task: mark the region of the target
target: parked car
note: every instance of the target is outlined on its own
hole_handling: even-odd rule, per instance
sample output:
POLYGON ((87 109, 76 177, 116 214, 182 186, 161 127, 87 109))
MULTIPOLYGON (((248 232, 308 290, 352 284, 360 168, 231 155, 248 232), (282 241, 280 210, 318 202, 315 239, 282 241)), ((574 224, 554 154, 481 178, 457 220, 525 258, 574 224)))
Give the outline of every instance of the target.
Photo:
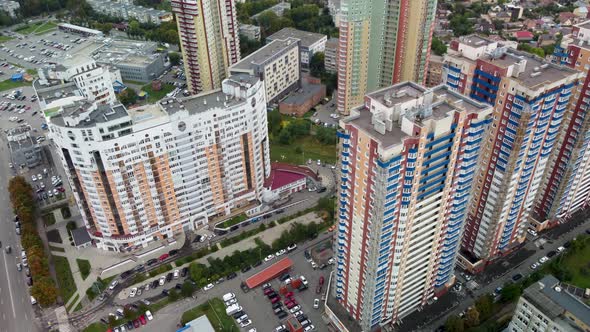
POLYGON ((315 298, 317 299, 314 299, 313 305, 314 309, 318 309, 319 307, 319 303, 320 303, 319 299, 315 298))
POLYGON ((210 283, 204 287, 203 290, 206 291, 207 291, 213 288, 214 286, 214 284, 210 283))

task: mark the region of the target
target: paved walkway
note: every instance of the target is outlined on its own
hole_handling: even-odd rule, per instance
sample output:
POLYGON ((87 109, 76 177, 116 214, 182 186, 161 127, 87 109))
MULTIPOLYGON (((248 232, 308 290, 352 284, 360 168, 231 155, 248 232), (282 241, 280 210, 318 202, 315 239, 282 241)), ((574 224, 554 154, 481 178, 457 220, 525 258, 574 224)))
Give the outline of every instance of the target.
MULTIPOLYGON (((323 221, 318 217, 314 211, 293 219, 283 224, 278 225, 263 232, 249 238, 220 249, 216 252, 196 260, 196 262, 208 265, 207 257, 223 259, 226 256, 233 254, 233 252, 237 250, 242 251, 256 247, 255 238, 258 237, 266 243, 270 245, 275 240, 279 238, 284 230, 290 228, 293 223, 297 222, 303 224, 308 224, 315 221, 317 224, 323 221)), ((128 298, 130 290, 138 285, 136 284, 120 291, 118 295, 118 299, 123 300, 128 298)), ((158 279, 162 276, 167 274, 167 272, 157 276, 147 279, 140 284, 144 285, 158 279)), ((179 266, 172 264, 177 269, 181 269, 189 266, 192 262, 179 266)))

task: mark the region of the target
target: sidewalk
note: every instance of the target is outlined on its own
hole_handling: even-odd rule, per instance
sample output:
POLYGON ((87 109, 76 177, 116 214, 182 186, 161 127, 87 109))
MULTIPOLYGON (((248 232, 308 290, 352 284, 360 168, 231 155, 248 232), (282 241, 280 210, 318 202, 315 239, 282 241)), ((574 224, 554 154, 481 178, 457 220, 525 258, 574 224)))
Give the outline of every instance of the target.
MULTIPOLYGON (((241 251, 257 247, 254 238, 258 237, 267 244, 272 244, 272 242, 280 237, 283 231, 289 229, 293 223, 297 222, 303 224, 308 224, 312 222, 319 223, 323 221, 317 216, 315 212, 311 212, 304 215, 293 219, 285 223, 266 230, 263 232, 249 238, 220 249, 218 251, 194 261, 200 263, 208 265, 207 257, 223 259, 222 258, 231 254, 236 250, 241 251)), ((123 300, 128 298, 130 290, 139 285, 135 284, 120 291, 117 297, 118 299, 123 300)), ((158 279, 162 276, 167 274, 168 272, 145 280, 140 284, 144 285, 158 279)), ((172 264, 175 269, 181 269, 189 266, 193 262, 177 266, 173 263, 172 264)))

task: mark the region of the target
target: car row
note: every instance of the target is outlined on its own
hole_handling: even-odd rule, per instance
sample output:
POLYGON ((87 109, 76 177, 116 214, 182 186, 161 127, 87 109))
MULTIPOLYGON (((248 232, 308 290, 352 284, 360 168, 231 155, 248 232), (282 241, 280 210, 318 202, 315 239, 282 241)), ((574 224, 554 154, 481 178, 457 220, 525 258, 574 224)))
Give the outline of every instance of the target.
POLYGON ((136 329, 148 324, 148 322, 152 321, 154 318, 150 310, 146 310, 143 314, 137 314, 140 306, 132 304, 125 307, 125 309, 119 307, 114 313, 110 313, 108 318, 101 318, 102 322, 110 326, 109 318, 113 317, 116 322, 124 318, 125 314, 125 310, 131 311, 136 313, 137 318, 133 319, 130 319, 126 322, 113 328, 112 332, 124 332, 130 330, 136 329))
POLYGON ((549 251, 546 255, 542 257, 536 262, 530 265, 530 267, 533 271, 539 267, 543 264, 550 260, 551 258, 565 250, 565 246, 560 246, 555 250, 557 251, 549 251))
MULTIPOLYGON (((243 310, 242 306, 238 302, 235 293, 228 293, 224 294, 222 298, 226 307, 226 313, 228 316, 232 316, 241 327, 244 328, 248 327, 252 325, 252 321, 249 317, 243 310)), ((256 332, 256 328, 252 328, 248 331, 256 332)))

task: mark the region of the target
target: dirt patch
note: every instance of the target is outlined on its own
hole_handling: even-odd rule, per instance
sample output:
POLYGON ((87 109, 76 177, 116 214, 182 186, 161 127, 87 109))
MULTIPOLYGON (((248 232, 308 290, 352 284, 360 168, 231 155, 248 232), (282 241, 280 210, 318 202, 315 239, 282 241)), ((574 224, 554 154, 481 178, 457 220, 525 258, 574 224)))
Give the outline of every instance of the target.
POLYGON ((313 259, 318 265, 327 264, 329 259, 333 257, 332 242, 331 240, 327 240, 319 243, 315 246, 311 248, 311 254, 313 259))

